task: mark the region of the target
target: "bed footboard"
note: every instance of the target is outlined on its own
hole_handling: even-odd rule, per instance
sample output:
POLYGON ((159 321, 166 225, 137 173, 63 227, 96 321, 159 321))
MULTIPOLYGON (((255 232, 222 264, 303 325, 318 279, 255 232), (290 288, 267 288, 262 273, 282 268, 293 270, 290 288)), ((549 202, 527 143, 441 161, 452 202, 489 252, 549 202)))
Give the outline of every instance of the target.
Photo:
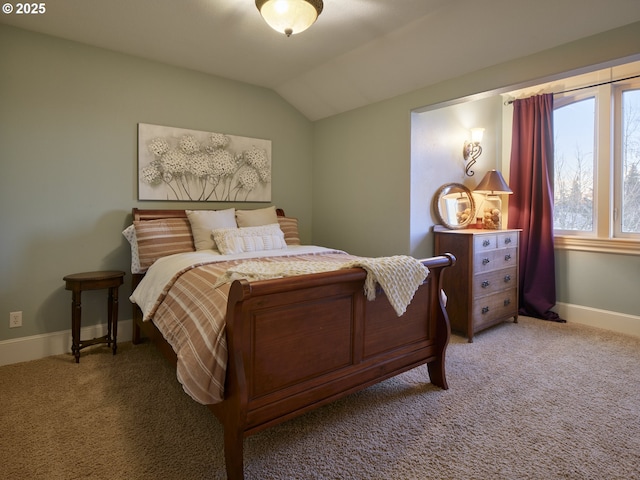
POLYGON ((425 363, 432 383, 444 389, 448 388, 445 370, 445 354, 450 335, 449 323, 440 292, 442 270, 456 261, 452 254, 423 260, 430 273, 402 317, 397 316, 381 290, 373 301, 366 300, 363 289, 366 272, 360 268, 250 283, 242 279, 233 283, 229 295, 226 330, 229 355, 224 402, 209 406, 224 426, 225 456, 228 479, 243 479, 243 438, 247 436, 425 363))

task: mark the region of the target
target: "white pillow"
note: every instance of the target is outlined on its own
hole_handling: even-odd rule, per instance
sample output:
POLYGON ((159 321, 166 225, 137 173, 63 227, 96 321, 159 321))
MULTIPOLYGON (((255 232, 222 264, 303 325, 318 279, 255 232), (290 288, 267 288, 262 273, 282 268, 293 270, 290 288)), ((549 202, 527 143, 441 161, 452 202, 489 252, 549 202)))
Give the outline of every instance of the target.
POLYGON ((226 255, 238 253, 262 251, 288 248, 283 233, 278 224, 248 227, 218 229, 213 231, 213 236, 220 252, 226 255))
POLYGON ((250 210, 237 210, 236 215, 237 227, 245 227, 269 225, 278 223, 278 219, 275 206, 266 207, 266 208, 250 210))
POLYGON ((232 208, 224 210, 186 210, 187 216, 190 223, 196 250, 216 249, 216 246, 212 234, 212 230, 224 228, 236 228, 235 209, 232 208))
POLYGON ((143 273, 147 269, 142 269, 139 258, 138 246, 135 228, 133 224, 128 227, 122 232, 123 236, 127 239, 130 245, 131 253, 131 273, 135 274, 138 273, 143 273))

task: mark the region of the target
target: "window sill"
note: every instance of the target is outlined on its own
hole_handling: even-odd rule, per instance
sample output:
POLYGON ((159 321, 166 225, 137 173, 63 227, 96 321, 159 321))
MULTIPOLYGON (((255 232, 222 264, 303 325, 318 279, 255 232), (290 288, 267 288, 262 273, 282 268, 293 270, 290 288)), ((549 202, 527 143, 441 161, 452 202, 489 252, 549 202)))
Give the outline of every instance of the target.
POLYGON ((569 236, 554 236, 554 248, 561 250, 571 250, 618 254, 631 255, 640 255, 640 242, 628 239, 607 239, 569 236))

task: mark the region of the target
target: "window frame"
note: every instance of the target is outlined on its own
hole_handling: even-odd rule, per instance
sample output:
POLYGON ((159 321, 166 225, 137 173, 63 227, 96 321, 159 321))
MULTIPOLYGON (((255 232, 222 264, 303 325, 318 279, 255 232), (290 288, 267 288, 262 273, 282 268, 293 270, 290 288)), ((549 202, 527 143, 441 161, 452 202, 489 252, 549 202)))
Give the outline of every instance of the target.
POLYGON ((640 92, 640 79, 633 79, 635 80, 622 82, 613 87, 614 129, 613 153, 614 157, 613 182, 614 195, 613 200, 613 208, 612 212, 613 216, 613 238, 630 239, 640 241, 640 233, 622 232, 622 203, 623 185, 622 170, 623 166, 622 143, 623 130, 622 126, 623 116, 623 111, 622 96, 625 91, 636 91, 640 92))
POLYGON ((611 83, 583 89, 565 94, 554 101, 554 109, 591 97, 595 97, 594 139, 594 183, 593 187, 594 203, 594 215, 593 232, 584 231, 554 230, 554 240, 556 248, 609 253, 640 255, 640 234, 621 232, 622 175, 622 144, 622 110, 621 105, 622 91, 640 89, 640 79, 615 84, 611 83))
MULTIPOLYGON (((598 224, 600 216, 598 215, 600 191, 598 183, 599 175, 599 145, 601 145, 599 135, 600 103, 597 88, 593 87, 594 88, 582 89, 578 92, 573 92, 554 100, 554 115, 556 109, 562 108, 592 98, 594 99, 594 122, 593 167, 593 195, 592 230, 574 230, 554 229, 554 236, 567 236, 598 237, 598 224)), ((555 170, 553 173, 555 191, 555 170)), ((554 170, 555 168, 555 157, 554 159, 554 170)), ((554 138, 555 136, 555 126, 554 128, 554 138)))

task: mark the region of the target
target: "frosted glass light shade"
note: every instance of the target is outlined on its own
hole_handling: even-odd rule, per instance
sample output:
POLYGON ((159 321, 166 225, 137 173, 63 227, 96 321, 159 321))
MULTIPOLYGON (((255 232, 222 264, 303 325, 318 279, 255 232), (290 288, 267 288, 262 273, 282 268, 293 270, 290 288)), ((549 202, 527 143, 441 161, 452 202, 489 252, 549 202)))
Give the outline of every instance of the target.
POLYGON ((471 131, 471 141, 474 143, 481 143, 483 138, 483 136, 484 128, 472 128, 471 131))
POLYGON ((302 32, 311 26, 317 19, 323 8, 323 4, 322 0, 256 0, 256 6, 267 24, 277 31, 283 33, 288 36, 302 32))

